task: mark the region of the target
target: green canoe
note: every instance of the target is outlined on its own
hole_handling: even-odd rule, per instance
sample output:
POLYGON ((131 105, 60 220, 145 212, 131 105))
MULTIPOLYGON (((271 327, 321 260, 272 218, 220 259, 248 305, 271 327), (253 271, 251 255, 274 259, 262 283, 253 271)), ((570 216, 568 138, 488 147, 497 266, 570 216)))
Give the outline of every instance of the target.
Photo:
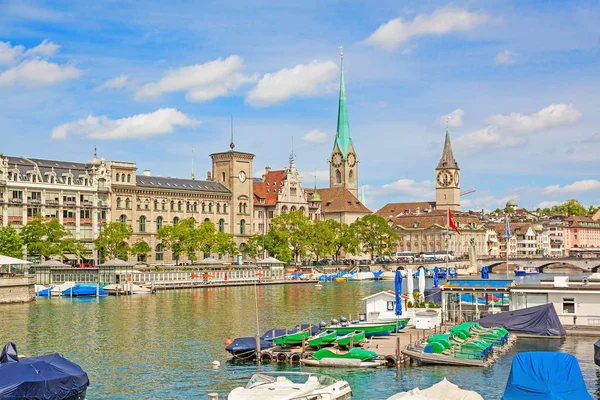
POLYGON ((321 360, 326 358, 345 359, 358 359, 362 361, 369 361, 373 359, 377 356, 377 353, 371 351, 365 350, 358 348, 352 348, 349 352, 341 353, 334 351, 330 349, 323 349, 319 350, 313 354, 312 359, 315 360, 321 360))
POLYGON ((339 346, 342 347, 349 347, 350 345, 350 339, 353 338, 353 345, 356 346, 363 342, 365 339, 365 333, 366 332, 357 330, 346 334, 344 336, 338 337, 336 341, 339 346))
POLYGON ((308 339, 308 344, 313 347, 319 347, 326 344, 329 344, 335 341, 337 337, 336 331, 332 330, 327 330, 318 334, 308 339))
POLYGON ((347 326, 339 327, 328 327, 328 329, 336 331, 337 335, 345 335, 349 333, 353 332, 357 330, 363 331, 366 337, 369 338, 375 336, 387 336, 396 329, 396 323, 375 324, 371 323, 361 324, 351 324, 347 326))
POLYGON ((303 338, 308 340, 309 334, 307 330, 302 332, 292 333, 287 335, 283 335, 278 337, 273 338, 273 342, 275 345, 284 346, 301 345, 303 338))

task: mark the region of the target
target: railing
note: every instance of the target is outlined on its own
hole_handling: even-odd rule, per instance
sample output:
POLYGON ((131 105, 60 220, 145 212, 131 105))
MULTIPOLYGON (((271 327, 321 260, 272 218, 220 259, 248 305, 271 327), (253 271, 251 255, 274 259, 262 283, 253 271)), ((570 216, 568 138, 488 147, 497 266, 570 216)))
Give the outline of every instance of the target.
POLYGON ((63 224, 75 224, 76 222, 76 218, 63 218, 63 224))
POLYGON ((88 200, 85 200, 81 202, 81 205, 87 207, 91 207, 93 206, 93 202, 88 200))
POLYGON ((22 224, 23 219, 21 218, 23 217, 9 216, 8 219, 9 224, 22 224))
POLYGON ((59 201, 57 200, 46 200, 46 205, 52 205, 57 206, 59 205, 59 201))
POLYGON ((283 280, 283 276, 272 275, 271 271, 265 270, 243 269, 245 270, 187 271, 180 271, 172 272, 168 271, 162 272, 133 272, 133 281, 137 283, 148 284, 164 284, 168 285, 183 284, 213 284, 236 283, 250 283, 280 279, 283 280), (256 277, 256 275, 260 270, 264 276, 256 277))
POLYGON ((40 204, 41 202, 41 200, 40 199, 36 199, 28 198, 27 201, 28 204, 40 204))
POLYGON ((80 224, 85 225, 91 225, 92 223, 92 219, 86 218, 88 219, 80 219, 80 224))
POLYGON ((23 199, 19 198, 11 198, 10 200, 9 198, 9 202, 14 203, 23 203, 23 199))
POLYGON ((76 201, 65 201, 62 203, 66 206, 76 206, 76 201))

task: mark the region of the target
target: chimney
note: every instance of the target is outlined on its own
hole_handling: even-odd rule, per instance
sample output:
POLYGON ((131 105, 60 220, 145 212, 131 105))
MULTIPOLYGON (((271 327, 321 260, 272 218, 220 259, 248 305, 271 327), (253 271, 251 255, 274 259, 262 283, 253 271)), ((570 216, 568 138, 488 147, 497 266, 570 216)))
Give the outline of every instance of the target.
POLYGON ((211 178, 211 171, 207 171, 207 180, 209 181, 213 180, 211 178))
POLYGON ((145 169, 143 172, 143 175, 148 177, 151 176, 151 171, 149 169, 145 169))
POLYGON ((265 168, 265 172, 262 176, 262 181, 265 182, 267 175, 271 170, 271 167, 267 166, 265 168))

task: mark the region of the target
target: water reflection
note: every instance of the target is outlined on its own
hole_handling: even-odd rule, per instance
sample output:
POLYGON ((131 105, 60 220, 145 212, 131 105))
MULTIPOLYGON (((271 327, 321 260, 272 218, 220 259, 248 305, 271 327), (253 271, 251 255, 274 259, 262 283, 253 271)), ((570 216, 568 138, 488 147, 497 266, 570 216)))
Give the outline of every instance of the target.
MULTIPOLYGON (((89 374, 92 384, 89 390, 89 399, 205 398, 209 392, 227 393, 234 387, 242 385, 257 368, 254 363, 227 362, 223 342, 226 337, 254 335, 256 323, 254 287, 242 287, 159 292, 154 296, 108 297, 97 299, 60 298, 42 299, 32 304, 4 306, 0 308, 0 345, 10 340, 18 344, 20 352, 27 355, 60 352, 81 365, 89 374), (211 366, 212 360, 221 360, 222 367, 215 369, 211 366)), ((479 391, 487 399, 499 399, 504 389, 514 351, 536 350, 569 352, 579 359, 589 391, 599 397, 598 369, 593 362, 593 338, 569 338, 565 340, 519 340, 513 351, 488 370, 439 366, 426 366, 402 369, 398 375, 395 369, 356 371, 323 369, 315 368, 311 370, 346 379, 351 383, 356 399, 384 399, 398 391, 430 386, 444 377, 469 389, 479 391), (377 388, 377 398, 373 394, 373 388, 377 388)), ((300 322, 316 322, 351 314, 356 317, 364 308, 362 298, 381 290, 393 289, 393 282, 359 282, 338 283, 332 282, 317 290, 311 285, 270 286, 257 288, 260 331, 277 327, 290 328, 300 322)), ((290 369, 289 365, 266 364, 261 367, 265 370, 290 369)))

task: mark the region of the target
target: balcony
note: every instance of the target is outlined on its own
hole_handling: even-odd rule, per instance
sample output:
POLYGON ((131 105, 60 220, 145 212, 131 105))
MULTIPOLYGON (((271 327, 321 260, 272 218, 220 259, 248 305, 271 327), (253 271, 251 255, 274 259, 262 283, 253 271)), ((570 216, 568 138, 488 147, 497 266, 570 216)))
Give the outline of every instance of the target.
POLYGON ((41 202, 41 200, 39 199, 28 198, 27 201, 28 204, 40 204, 41 202))
POLYGON ((63 203, 64 206, 71 207, 75 207, 76 205, 76 201, 69 200, 65 200, 63 203))
POLYGON ((85 207, 93 207, 93 202, 89 200, 83 200, 81 203, 82 206, 85 207))
POLYGON ((55 200, 57 199, 53 200, 46 200, 46 205, 51 206, 58 206, 59 204, 59 200, 55 200))
POLYGON ((23 221, 22 217, 13 216, 9 216, 8 219, 8 223, 12 225, 22 225, 22 221, 23 221))
POLYGON ((92 219, 88 218, 82 218, 84 219, 80 219, 80 224, 83 225, 91 225, 92 223, 92 219))
POLYGON ((75 225, 76 223, 76 218, 63 218, 63 224, 66 225, 75 225))
POLYGON ((23 199, 19 198, 13 198, 9 199, 9 202, 12 203, 21 204, 23 203, 23 199))

